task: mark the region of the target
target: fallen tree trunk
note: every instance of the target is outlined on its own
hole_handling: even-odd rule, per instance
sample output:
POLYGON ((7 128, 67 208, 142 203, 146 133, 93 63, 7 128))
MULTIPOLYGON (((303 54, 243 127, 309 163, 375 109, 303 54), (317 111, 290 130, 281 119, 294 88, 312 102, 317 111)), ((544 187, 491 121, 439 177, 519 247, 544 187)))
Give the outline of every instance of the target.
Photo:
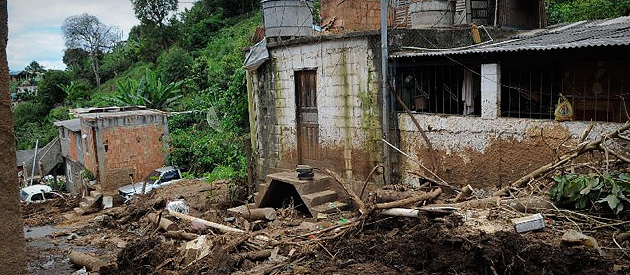
POLYGON ((220 231, 221 232, 226 233, 230 232, 239 233, 245 233, 245 231, 235 228, 216 223, 205 220, 184 214, 173 211, 169 211, 169 214, 177 218, 184 220, 189 220, 187 221, 198 223, 220 231))
POLYGON ((150 221, 155 224, 161 229, 165 231, 177 231, 178 229, 178 225, 169 220, 154 213, 150 213, 147 215, 150 221))
POLYGON ((580 145, 570 152, 559 157, 557 161, 552 162, 540 167, 527 175, 517 180, 510 185, 510 187, 505 187, 494 193, 495 196, 503 196, 509 194, 509 188, 521 188, 528 184, 531 181, 546 173, 551 171, 587 152, 595 150, 600 150, 602 149, 601 145, 605 140, 612 139, 619 137, 620 133, 624 132, 630 129, 630 122, 626 122, 624 125, 615 131, 606 135, 599 139, 580 145))
POLYGON ((399 200, 406 199, 412 196, 409 192, 390 190, 377 190, 376 193, 376 200, 378 203, 382 203, 395 201, 399 200))
POLYGON ((434 190, 434 191, 415 196, 405 199, 392 202, 376 204, 374 205, 374 209, 385 209, 402 207, 416 203, 422 201, 427 201, 432 200, 438 197, 442 192, 442 188, 438 188, 434 190))
POLYGON ((420 210, 429 209, 451 208, 454 209, 485 209, 502 206, 508 207, 523 213, 534 213, 551 211, 555 211, 555 209, 551 203, 540 197, 532 197, 517 199, 501 199, 501 197, 496 196, 487 198, 457 203, 447 204, 432 204, 421 208, 420 210))
POLYGON ((163 235, 166 237, 174 239, 189 240, 193 240, 199 237, 199 235, 182 231, 168 231, 163 235))
POLYGON ((107 264, 103 261, 99 259, 80 252, 72 251, 69 255, 70 262, 78 266, 82 266, 86 267, 87 270, 90 271, 100 272, 101 268, 106 266, 107 264))

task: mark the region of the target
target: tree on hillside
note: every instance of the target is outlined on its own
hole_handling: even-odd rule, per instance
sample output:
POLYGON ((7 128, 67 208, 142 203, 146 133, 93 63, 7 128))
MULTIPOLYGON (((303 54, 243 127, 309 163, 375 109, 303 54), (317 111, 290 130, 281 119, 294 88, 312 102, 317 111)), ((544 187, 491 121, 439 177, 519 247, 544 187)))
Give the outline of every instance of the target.
POLYGON ((25 67, 24 71, 25 71, 29 79, 29 80, 33 81, 37 75, 44 73, 46 71, 44 67, 40 65, 37 61, 32 61, 29 65, 25 67))
POLYGON ((132 5, 133 4, 136 17, 144 24, 151 24, 159 26, 163 26, 167 23, 169 14, 176 11, 178 7, 178 0, 131 0, 132 5))
POLYGON ((71 83, 71 79, 68 73, 64 71, 56 70, 50 70, 44 74, 43 78, 38 84, 38 98, 39 102, 49 110, 54 108, 58 104, 63 103, 67 95, 61 87, 61 86, 65 85, 69 85, 71 83))
POLYGON ((155 52, 156 53, 144 55, 151 58, 143 58, 153 63, 159 54, 157 52, 168 49, 174 42, 178 35, 177 27, 179 23, 175 17, 170 15, 177 11, 178 5, 178 0, 131 0, 137 18, 141 21, 140 25, 133 28, 130 34, 130 40, 134 40, 138 42, 140 46, 146 50, 155 52), (155 50, 151 50, 157 46, 159 47, 155 50))
POLYGON ((97 85, 100 85, 99 61, 98 58, 100 54, 112 48, 119 40, 117 28, 103 24, 97 17, 85 13, 80 15, 70 16, 64 22, 62 29, 66 46, 70 49, 82 49, 89 53, 92 71, 95 77, 97 85))

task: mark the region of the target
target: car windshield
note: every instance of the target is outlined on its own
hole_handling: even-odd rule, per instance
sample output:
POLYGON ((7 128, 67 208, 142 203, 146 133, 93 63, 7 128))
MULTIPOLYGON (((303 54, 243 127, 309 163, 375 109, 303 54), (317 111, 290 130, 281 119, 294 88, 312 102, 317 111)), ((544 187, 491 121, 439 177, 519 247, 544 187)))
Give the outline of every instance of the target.
POLYGON ((160 173, 158 171, 154 171, 146 177, 144 178, 146 179, 142 180, 148 183, 152 183, 159 179, 160 177, 160 173))
POLYGON ((23 190, 21 190, 20 195, 20 197, 22 201, 26 201, 26 200, 28 197, 28 193, 27 193, 23 190))

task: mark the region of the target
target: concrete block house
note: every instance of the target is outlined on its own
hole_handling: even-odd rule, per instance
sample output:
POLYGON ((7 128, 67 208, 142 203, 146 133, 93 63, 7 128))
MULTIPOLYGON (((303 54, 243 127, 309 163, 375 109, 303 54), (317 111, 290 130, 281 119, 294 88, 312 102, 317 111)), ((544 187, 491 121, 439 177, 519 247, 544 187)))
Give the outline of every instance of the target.
POLYGON ((89 170, 97 179, 102 189, 105 194, 115 194, 117 187, 141 180, 153 170, 164 166, 167 150, 168 126, 166 113, 141 107, 112 107, 104 108, 75 109, 71 111, 77 119, 63 121, 55 123, 59 128, 62 152, 65 163, 66 175, 71 191, 78 189, 82 183, 81 172, 85 169, 89 170))
MULTIPOLYGON (((370 16, 358 18, 353 12, 342 12, 342 6, 363 5, 368 16, 381 7, 362 1, 322 1, 322 21, 343 21, 346 27, 330 33, 315 33, 309 36, 266 37, 266 62, 248 67, 248 85, 251 130, 257 181, 262 184, 269 174, 294 169, 297 163, 334 170, 349 180, 365 181, 371 169, 379 163, 392 167, 392 178, 399 182, 418 183, 416 172, 422 171, 417 162, 431 166, 427 147, 409 116, 396 101, 395 94, 399 94, 424 129, 436 152, 441 177, 454 184, 478 187, 502 187, 552 160, 555 154, 552 148, 564 144, 575 144, 591 120, 596 125, 588 139, 595 139, 626 121, 624 94, 630 93, 630 17, 545 27, 544 6, 541 1, 467 1, 447 1, 454 4, 439 11, 456 19, 460 10, 463 24, 453 21, 437 28, 443 18, 438 15, 432 23, 413 26, 419 14, 432 14, 434 6, 425 4, 444 1, 390 1, 388 73, 391 85, 385 97, 387 102, 382 102, 380 33, 374 31, 378 26, 370 16), (569 100, 574 108, 574 121, 554 122, 554 112, 561 94, 569 100), (391 149, 386 150, 381 139, 386 133, 393 145, 409 155, 411 159, 391 149), (474 44, 472 22, 478 23, 482 43, 474 44), (383 117, 389 118, 391 128, 383 129, 383 117), (382 114, 383 106, 389 106, 390 113, 382 114), (385 153, 391 156, 389 163, 385 163, 385 153)), ((382 175, 376 173, 369 181, 382 182, 382 175)))

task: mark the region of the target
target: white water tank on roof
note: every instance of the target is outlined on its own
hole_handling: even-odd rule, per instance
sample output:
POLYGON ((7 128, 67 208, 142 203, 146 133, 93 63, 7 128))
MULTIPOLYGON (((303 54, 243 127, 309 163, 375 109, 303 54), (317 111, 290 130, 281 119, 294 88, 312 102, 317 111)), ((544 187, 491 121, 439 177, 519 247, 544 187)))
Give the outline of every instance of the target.
POLYGON ((263 0, 262 3, 265 31, 265 35, 268 37, 284 37, 307 36, 312 35, 313 15, 312 17, 313 4, 312 0, 263 0))

